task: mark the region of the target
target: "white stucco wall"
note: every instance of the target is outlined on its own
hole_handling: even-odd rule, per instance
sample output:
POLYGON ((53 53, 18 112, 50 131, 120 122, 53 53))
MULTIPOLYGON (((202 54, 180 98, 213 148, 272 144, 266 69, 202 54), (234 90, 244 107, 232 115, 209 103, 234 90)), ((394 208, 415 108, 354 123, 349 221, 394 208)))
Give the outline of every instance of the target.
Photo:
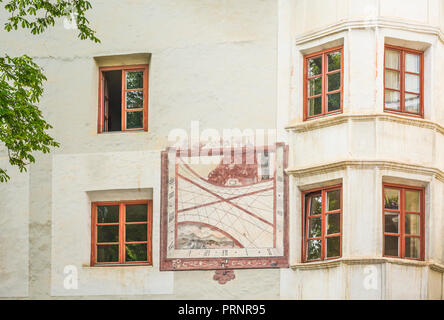
POLYGON ((288 31, 292 36, 292 57, 290 84, 290 106, 287 110, 290 151, 290 215, 291 262, 294 272, 282 270, 281 296, 296 299, 318 298, 323 299, 341 298, 370 299, 443 299, 443 259, 444 245, 442 216, 444 211, 442 205, 444 132, 441 83, 443 62, 440 58, 444 43, 442 33, 443 1, 338 1, 292 1, 293 22, 288 31), (426 213, 426 261, 417 263, 394 259, 382 259, 382 209, 380 205, 383 181, 425 187, 426 213), (343 184, 343 258, 335 262, 301 263, 301 190, 337 184, 343 184), (398 45, 424 51, 424 120, 384 113, 383 104, 384 44, 398 45), (344 90, 342 114, 303 122, 303 55, 338 45, 344 45, 344 90), (376 268, 378 289, 365 289, 366 268, 376 268))
MULTIPOLYGON (((22 31, 1 34, 2 41, 9 44, 3 51, 11 55, 29 54, 42 66, 48 79, 40 106, 46 118, 55 128, 50 132, 61 144, 61 148, 54 150, 51 155, 38 157, 29 175, 20 177, 31 181, 31 186, 21 183, 21 187, 30 191, 25 203, 31 204, 26 213, 33 217, 19 224, 23 235, 30 227, 30 264, 23 264, 30 273, 21 272, 20 285, 27 288, 29 276, 30 297, 86 296, 168 297, 199 298, 204 291, 208 297, 260 297, 277 298, 279 294, 279 270, 247 271, 239 272, 233 285, 222 287, 212 279, 214 272, 192 272, 175 274, 158 271, 160 186, 160 152, 168 145, 167 136, 173 128, 190 129, 191 121, 199 121, 200 129, 248 128, 261 129, 275 128, 277 93, 277 3, 273 0, 257 0, 216 2, 208 0, 192 1, 187 0, 117 1, 93 1, 94 9, 87 15, 101 40, 101 45, 77 39, 75 31, 64 29, 61 21, 44 35, 33 37, 22 31), (127 197, 135 196, 133 190, 151 191, 154 206, 153 247, 153 267, 89 268, 90 236, 90 197, 114 197, 118 193, 127 197), (97 134, 98 61, 94 57, 149 52, 149 132, 118 132, 97 134), (74 293, 63 288, 64 269, 67 264, 78 267, 79 287, 74 293), (252 284, 258 273, 263 273, 268 283, 267 293, 263 294, 259 284, 252 284), (198 292, 189 292, 189 284, 192 279, 206 279, 198 292)), ((14 261, 0 263, 11 270, 18 262, 14 261)), ((16 257, 26 263, 27 254, 16 257)))
POLYGON ((444 0, 438 0, 228 0, 224 1, 202 0, 96 0, 88 16, 102 41, 100 45, 76 39, 74 31, 63 29, 62 22, 42 36, 31 36, 22 31, 0 34, 1 40, 9 45, 1 50, 13 56, 27 52, 42 66, 48 79, 41 105, 45 118, 55 126, 51 133, 63 145, 48 155, 40 156, 27 173, 12 173, 10 183, 0 185, 0 297, 52 298, 71 297, 90 298, 269 299, 397 299, 444 299, 444 293, 444 176, 444 94, 440 87, 444 64, 444 0), (290 206, 289 235, 291 269, 273 270, 236 270, 236 279, 222 286, 212 279, 213 271, 159 272, 160 151, 168 145, 167 136, 172 128, 189 129, 192 120, 200 120, 200 129, 246 128, 259 129, 276 128, 279 140, 290 144, 290 206), (90 201, 116 199, 153 198, 153 267, 90 268, 90 201), (118 132, 97 134, 98 57, 149 52, 149 132, 118 132), (383 181, 394 181, 426 187, 426 261, 407 263, 398 259, 382 259, 381 190, 383 181), (335 183, 343 183, 344 200, 343 259, 314 265, 301 263, 301 191, 335 183), (385 42, 425 50, 425 118, 417 119, 383 113, 383 59, 385 42), (338 44, 344 45, 344 112, 340 115, 302 122, 302 55, 338 44), (72 264, 78 269, 79 289, 67 290, 63 287, 64 268, 72 264), (376 288, 365 288, 366 277, 375 269, 376 288))
POLYGON ((29 173, 20 173, 15 168, 11 168, 8 162, 4 151, 0 150, 0 167, 6 170, 11 179, 10 183, 0 183, 0 297, 28 297, 29 239, 28 227, 29 219, 29 173))

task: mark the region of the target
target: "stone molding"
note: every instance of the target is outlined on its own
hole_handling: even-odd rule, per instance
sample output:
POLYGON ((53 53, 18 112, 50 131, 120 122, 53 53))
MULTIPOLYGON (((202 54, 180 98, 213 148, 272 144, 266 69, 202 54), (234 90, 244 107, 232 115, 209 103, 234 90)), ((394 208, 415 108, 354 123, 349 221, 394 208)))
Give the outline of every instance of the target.
POLYGON ((343 114, 328 116, 302 122, 290 122, 284 129, 297 133, 306 132, 343 123, 350 121, 377 121, 377 120, 394 122, 434 130, 444 136, 444 126, 430 120, 386 113, 376 113, 372 114, 343 114))
POLYGON ((300 177, 308 176, 322 172, 331 172, 345 169, 348 167, 376 167, 384 169, 396 170, 413 173, 434 176, 440 181, 444 182, 444 172, 437 168, 422 166, 420 165, 408 164, 396 161, 380 160, 343 160, 339 161, 302 168, 290 168, 286 170, 287 174, 300 177))
POLYGON ((376 28, 388 28, 432 35, 437 37, 444 44, 444 33, 439 27, 421 23, 417 23, 400 19, 377 17, 370 19, 362 19, 342 21, 342 22, 331 24, 305 33, 299 36, 295 40, 295 44, 300 45, 312 41, 337 33, 350 30, 351 29, 376 28))
POLYGON ((292 264, 291 267, 292 270, 313 270, 333 268, 338 267, 343 264, 346 265, 358 265, 381 264, 385 264, 389 263, 392 264, 408 266, 417 267, 427 267, 434 271, 444 273, 444 265, 437 263, 433 261, 421 261, 402 259, 391 258, 381 257, 357 257, 355 258, 343 258, 332 260, 326 261, 322 261, 303 263, 292 264))

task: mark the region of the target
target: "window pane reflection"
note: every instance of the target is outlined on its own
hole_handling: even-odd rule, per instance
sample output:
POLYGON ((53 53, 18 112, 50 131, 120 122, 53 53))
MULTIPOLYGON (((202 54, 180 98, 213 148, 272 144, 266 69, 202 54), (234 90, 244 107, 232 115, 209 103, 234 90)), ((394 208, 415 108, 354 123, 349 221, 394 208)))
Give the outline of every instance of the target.
POLYGON ((405 240, 405 256, 409 258, 416 258, 416 259, 420 258, 420 239, 415 237, 407 237, 405 240))
POLYGON ((384 198, 385 208, 388 209, 399 210, 399 208, 400 190, 396 189, 386 188, 384 190, 384 198))
POLYGON ((385 93, 385 104, 387 108, 396 110, 400 110, 400 93, 397 91, 387 90, 386 88, 385 93))
POLYGON ((307 255, 307 259, 310 260, 320 259, 321 257, 321 240, 309 240, 308 242, 307 255))
POLYGON ((420 73, 420 56, 415 54, 406 53, 405 58, 405 68, 407 72, 420 73))
POLYGON ((385 247, 384 249, 385 255, 390 256, 399 256, 399 237, 395 236, 385 236, 385 247))
POLYGON ((308 75, 311 76, 320 75, 322 72, 322 56, 314 58, 308 60, 308 75))
POLYGON ((387 49, 385 51, 385 66, 388 68, 400 70, 400 52, 398 51, 387 49))

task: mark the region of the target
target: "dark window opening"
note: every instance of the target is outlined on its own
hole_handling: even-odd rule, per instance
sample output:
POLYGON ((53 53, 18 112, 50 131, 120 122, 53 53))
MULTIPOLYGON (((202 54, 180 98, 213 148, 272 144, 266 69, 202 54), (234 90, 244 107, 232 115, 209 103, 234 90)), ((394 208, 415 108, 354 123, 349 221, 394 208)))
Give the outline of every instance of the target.
POLYGON ((104 113, 105 131, 121 131, 122 113, 121 109, 122 97, 122 74, 121 70, 105 71, 104 74, 104 113))
POLYGON ((100 74, 99 97, 98 133, 114 131, 148 131, 148 65, 130 65, 132 66, 108 67, 103 67, 99 69, 100 74))

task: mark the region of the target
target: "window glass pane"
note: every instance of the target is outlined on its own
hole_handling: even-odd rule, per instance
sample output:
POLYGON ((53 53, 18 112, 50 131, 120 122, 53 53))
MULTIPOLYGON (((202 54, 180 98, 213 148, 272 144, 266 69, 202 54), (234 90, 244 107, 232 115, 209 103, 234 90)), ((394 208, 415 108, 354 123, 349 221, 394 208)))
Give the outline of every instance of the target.
POLYGON ((132 111, 130 112, 126 112, 127 119, 126 120, 126 125, 127 129, 138 129, 143 128, 143 111, 132 111))
POLYGON ((308 116, 310 116, 317 115, 322 113, 322 98, 320 97, 316 97, 318 98, 309 99, 308 108, 308 116))
POLYGON ((405 219, 405 233, 409 235, 420 235, 420 215, 418 214, 406 214, 405 219))
POLYGON ((384 188, 384 198, 385 208, 388 209, 399 210, 399 208, 400 190, 396 189, 386 188, 384 188))
POLYGON ((141 90, 137 90, 139 91, 130 91, 126 92, 126 108, 129 109, 139 108, 143 108, 143 91, 141 90))
POLYGON ((397 110, 401 109, 400 108, 400 93, 397 91, 387 90, 386 88, 385 93, 385 102, 386 108, 397 110))
POLYGON ((337 70, 341 68, 341 52, 334 52, 327 55, 328 67, 328 71, 330 71, 337 70))
POLYGON ((420 56, 415 54, 406 53, 405 58, 405 70, 408 72, 420 73, 420 56))
POLYGON ((119 245, 98 245, 97 248, 97 262, 118 262, 119 258, 119 245))
POLYGON ((387 49, 385 51, 385 65, 387 68, 396 69, 400 70, 400 52, 398 51, 387 49))
POLYGON ((340 209, 340 190, 335 190, 331 191, 327 191, 327 211, 331 211, 340 209))
POLYGON ((330 237, 326 239, 326 248, 327 254, 326 252, 327 258, 333 257, 337 257, 340 256, 340 237, 330 237))
POLYGON ((321 240, 310 240, 309 242, 308 240, 307 255, 307 260, 311 260, 320 259, 321 257, 321 240))
POLYGON ((309 216, 321 214, 322 210, 322 200, 321 195, 315 195, 309 197, 310 205, 310 209, 309 216))
POLYGON ((148 207, 147 204, 136 204, 132 205, 126 205, 126 222, 142 222, 147 221, 147 211, 148 207))
POLYGON ((420 113, 420 97, 419 95, 411 94, 407 94, 409 93, 405 94, 405 107, 406 111, 416 113, 420 113))
POLYGON ((114 205, 112 206, 98 206, 97 209, 97 222, 100 223, 118 223, 119 221, 119 207, 118 205, 114 205))
POLYGON ((387 88, 400 90, 400 72, 397 71, 387 70, 385 72, 385 87, 387 88))
POLYGON ((385 255, 390 256, 399 256, 398 251, 399 253, 399 238, 396 236, 385 236, 385 246, 384 251, 385 255))
POLYGON ((341 100, 341 96, 340 92, 338 92, 336 93, 327 95, 328 105, 328 112, 340 109, 341 105, 340 106, 341 100))
POLYGON ((118 225, 102 226, 98 225, 100 226, 97 226, 97 242, 100 243, 119 242, 119 227, 118 225))
POLYGON ((128 71, 127 73, 126 71, 127 89, 134 89, 143 88, 143 71, 128 71))
POLYGON ((338 233, 340 233, 340 213, 334 213, 326 215, 326 231, 327 235, 338 233))
POLYGON ((419 93, 420 91, 420 77, 417 75, 410 74, 406 73, 405 76, 405 91, 410 92, 419 93))
POLYGON ((341 76, 340 72, 336 73, 327 75, 327 87, 328 92, 340 89, 341 81, 341 76))
POLYGON ((308 60, 308 75, 311 76, 318 75, 322 73, 322 56, 314 58, 308 60))
POLYGON ((308 95, 311 96, 317 95, 322 93, 322 77, 317 77, 319 78, 309 79, 308 90, 308 95))
POLYGON ((125 245, 125 260, 126 262, 147 261, 147 244, 129 244, 125 245))
POLYGON ((399 233, 399 214, 397 213, 385 212, 385 232, 388 233, 399 233))
POLYGON ((127 242, 147 241, 147 224, 128 224, 124 227, 126 227, 125 237, 127 242))
POLYGON ((420 258, 420 240, 419 238, 411 237, 406 237, 405 240, 405 256, 409 258, 420 258))
POLYGON ((420 212, 420 191, 412 190, 406 190, 405 193, 406 209, 404 209, 408 212, 420 212))
POLYGON ((321 218, 313 218, 309 219, 309 233, 308 238, 310 238, 321 237, 321 232, 322 234, 321 227, 321 218))

